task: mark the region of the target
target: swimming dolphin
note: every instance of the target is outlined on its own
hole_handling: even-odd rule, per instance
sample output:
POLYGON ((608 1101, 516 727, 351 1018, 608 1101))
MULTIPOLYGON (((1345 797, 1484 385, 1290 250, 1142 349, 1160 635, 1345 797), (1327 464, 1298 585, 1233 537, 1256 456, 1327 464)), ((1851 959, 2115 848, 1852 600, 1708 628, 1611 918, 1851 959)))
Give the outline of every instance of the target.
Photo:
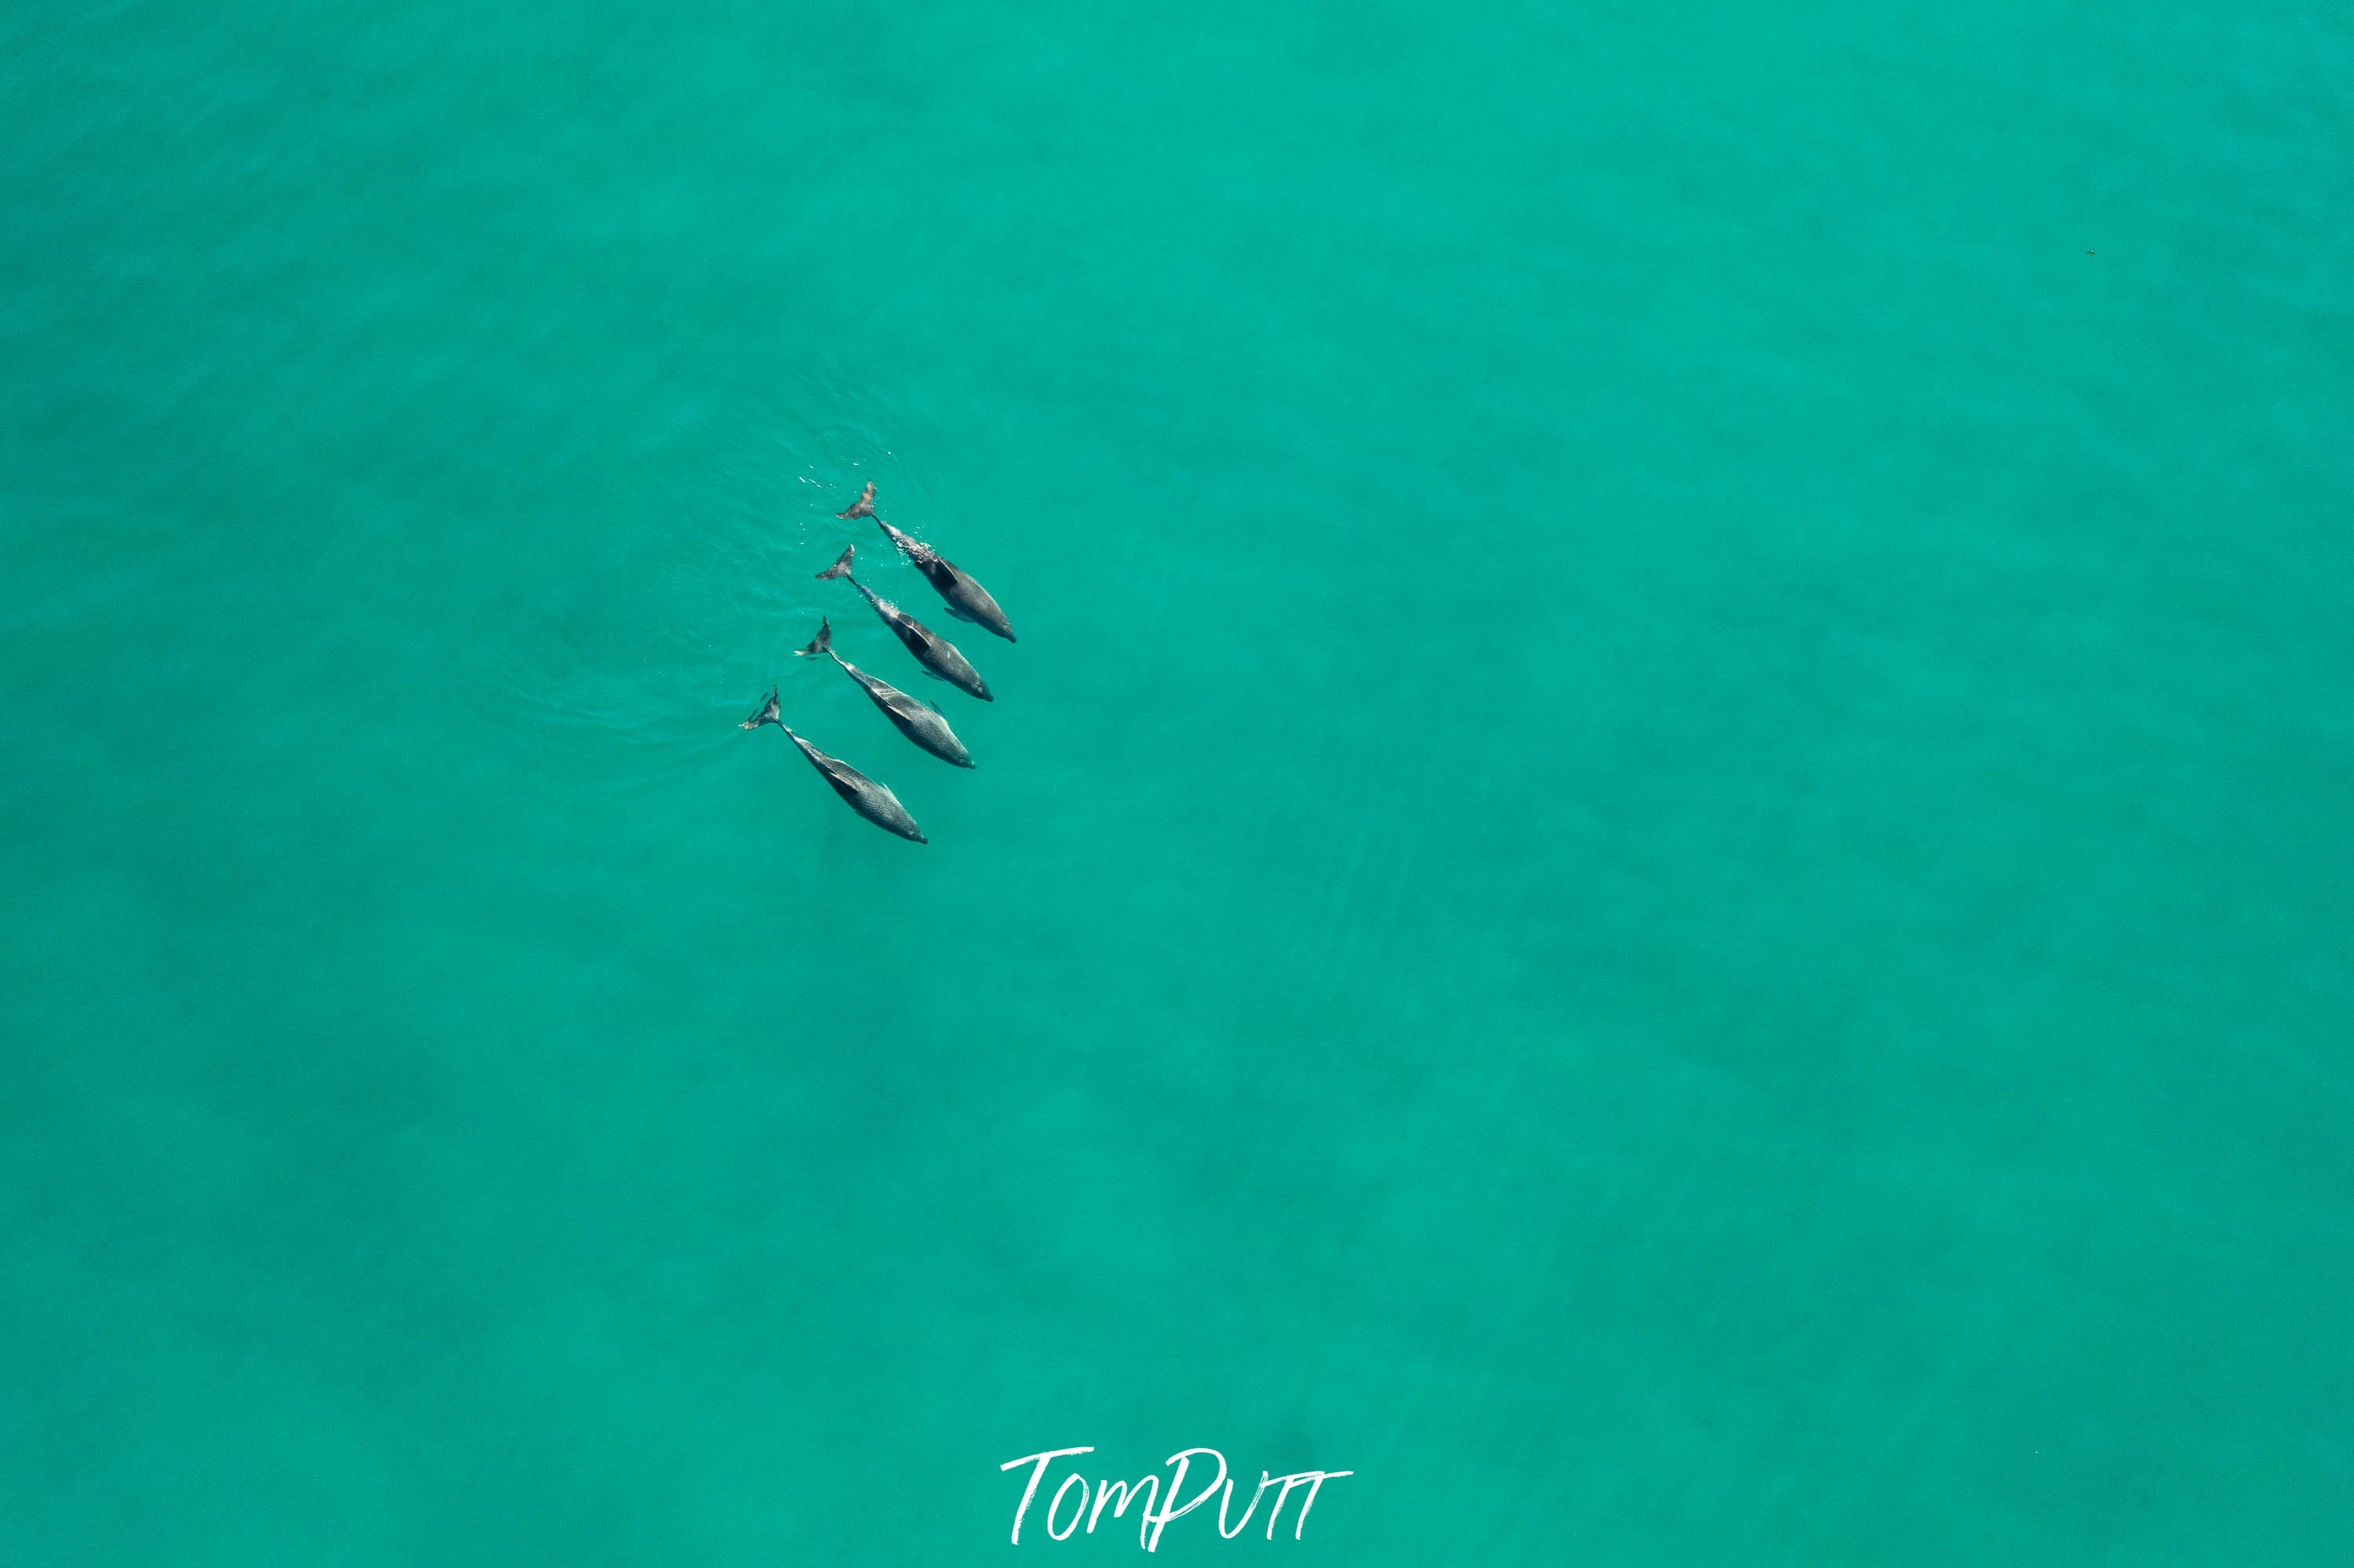
POLYGON ((798 656, 829 656, 851 677, 905 736, 919 747, 956 766, 970 768, 975 765, 942 715, 927 704, 854 667, 832 650, 829 621, 822 619, 820 631, 811 644, 798 652, 798 656))
POLYGON ((815 576, 820 579, 847 578, 928 673, 985 702, 994 700, 986 684, 959 650, 895 606, 876 596, 851 575, 855 546, 847 547, 833 565, 815 576))
POLYGON ((870 481, 865 485, 859 498, 847 509, 836 514, 838 518, 846 520, 861 518, 873 515, 873 503, 875 489, 875 482, 870 481))
POLYGON ((739 726, 748 731, 773 723, 781 729, 847 804, 860 816, 889 832, 917 842, 928 842, 922 832, 888 787, 869 779, 841 761, 821 752, 785 725, 779 715, 779 693, 774 687, 760 710, 739 726))
POLYGON ((979 582, 923 544, 877 516, 875 520, 891 540, 944 599, 950 615, 982 628, 1008 641, 1017 641, 1007 619, 994 599, 979 582))

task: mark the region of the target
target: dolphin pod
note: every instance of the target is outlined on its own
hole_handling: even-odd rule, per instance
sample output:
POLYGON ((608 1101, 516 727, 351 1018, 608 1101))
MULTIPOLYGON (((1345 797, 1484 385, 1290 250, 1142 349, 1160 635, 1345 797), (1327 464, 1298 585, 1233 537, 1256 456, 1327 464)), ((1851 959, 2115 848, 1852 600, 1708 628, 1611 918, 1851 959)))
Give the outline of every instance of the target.
POLYGON ((740 724, 748 731, 772 724, 779 727, 843 800, 860 816, 885 830, 919 843, 928 841, 890 789, 822 752, 785 725, 780 717, 778 688, 772 688, 761 709, 740 724))
MULTIPOLYGON (((1015 639, 1009 620, 985 588, 925 544, 898 530, 875 513, 875 484, 869 481, 851 505, 834 515, 843 521, 872 517, 902 554, 938 592, 951 615, 1013 642, 1015 639)), ((833 649, 830 620, 822 619, 817 637, 796 653, 800 657, 830 657, 911 744, 955 766, 970 768, 974 761, 940 711, 852 664, 833 649)), ((740 724, 747 731, 776 724, 856 814, 895 834, 919 843, 928 841, 890 788, 812 746, 781 720, 779 689, 773 687, 759 710, 740 724)), ((854 545, 816 577, 848 580, 926 673, 983 702, 994 700, 984 680, 959 650, 853 577, 854 545)))

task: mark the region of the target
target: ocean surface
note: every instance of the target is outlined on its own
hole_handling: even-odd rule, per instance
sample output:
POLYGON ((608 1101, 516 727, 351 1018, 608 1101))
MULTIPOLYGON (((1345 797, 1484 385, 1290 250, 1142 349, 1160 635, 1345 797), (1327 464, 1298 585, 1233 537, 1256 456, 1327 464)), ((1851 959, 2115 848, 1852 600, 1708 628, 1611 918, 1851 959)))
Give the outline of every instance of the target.
POLYGON ((1133 1522, 1009 1546, 1021 1455, 1091 1444, 1090 1474, 1138 1476, 1206 1445, 1244 1476, 1336 1468, 1300 1541, 1171 1524, 1160 1555, 1202 1564, 2338 1564, 2354 1545, 2354 12, 2341 4, 1059 5, 19 4, 0 19, 0 1562, 44 1565, 886 1564, 1129 1559, 1133 1522), (826 615, 851 660, 939 704, 981 764, 961 773, 910 748, 833 668, 791 658, 826 615), (871 524, 833 518, 871 479, 885 514, 975 573, 1007 608, 1018 644, 957 623, 871 524), (823 565, 854 542, 865 580, 960 643, 997 693, 986 706, 931 683, 823 565), (794 728, 897 790, 928 846, 859 821, 775 731, 736 727, 773 683, 794 728))

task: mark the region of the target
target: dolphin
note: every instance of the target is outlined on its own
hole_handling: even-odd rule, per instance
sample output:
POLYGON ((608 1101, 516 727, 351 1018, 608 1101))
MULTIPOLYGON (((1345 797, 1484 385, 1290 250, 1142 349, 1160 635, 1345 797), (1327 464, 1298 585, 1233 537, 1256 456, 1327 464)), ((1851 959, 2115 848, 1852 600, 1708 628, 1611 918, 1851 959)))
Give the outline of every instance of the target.
POLYGON ((851 520, 874 515, 873 503, 875 490, 875 482, 868 481, 859 497, 848 509, 835 514, 839 519, 851 520))
POLYGON ((821 580, 843 577, 862 595, 927 673, 951 684, 983 702, 994 700, 983 680, 955 647, 895 606, 876 596, 851 575, 855 546, 847 547, 833 565, 815 576, 821 580))
POLYGON ((798 651, 798 656, 829 656, 853 679, 901 733, 916 746, 956 766, 970 768, 975 765, 942 715, 927 704, 854 667, 832 650, 829 621, 822 619, 819 634, 807 647, 798 651))
MULTIPOLYGON (((951 616, 981 627, 1007 641, 1017 641, 1005 615, 983 586, 921 542, 897 529, 878 516, 874 519, 896 546, 941 595, 951 616)), ((871 508, 859 515, 872 515, 871 508)))
POLYGON ((779 693, 774 687, 760 709, 739 726, 748 731, 772 723, 779 727, 848 805, 861 817, 899 836, 918 842, 928 842, 925 835, 888 787, 869 779, 848 765, 820 751, 782 723, 779 714, 779 693))

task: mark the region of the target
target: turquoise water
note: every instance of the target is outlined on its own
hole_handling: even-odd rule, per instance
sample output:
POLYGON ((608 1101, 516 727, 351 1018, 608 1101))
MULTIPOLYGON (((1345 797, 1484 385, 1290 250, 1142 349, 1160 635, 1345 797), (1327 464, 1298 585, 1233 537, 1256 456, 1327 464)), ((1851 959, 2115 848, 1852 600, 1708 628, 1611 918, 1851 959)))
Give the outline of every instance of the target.
POLYGON ((1209 1444, 1245 1473, 1341 1467, 1298 1543, 1172 1524, 1165 1557, 1370 1563, 2334 1563, 2354 1554, 2354 1159, 2349 1159, 2354 747, 2354 13, 2314 5, 1381 6, 68 6, 0 12, 0 1558, 12 1564, 896 1563, 1129 1557, 1128 1531, 1008 1547, 1017 1456, 1087 1443, 1108 1475, 1209 1444), (963 774, 907 747, 838 673, 790 659, 826 613, 853 661, 936 698, 981 761, 963 774), (890 516, 978 574, 1010 611, 1018 646, 955 624, 872 526, 832 518, 871 477, 890 516), (960 642, 998 693, 987 707, 929 683, 821 566, 854 540, 874 583, 960 642), (932 839, 919 848, 856 821, 775 733, 734 727, 773 681, 797 729, 894 787, 932 839))

